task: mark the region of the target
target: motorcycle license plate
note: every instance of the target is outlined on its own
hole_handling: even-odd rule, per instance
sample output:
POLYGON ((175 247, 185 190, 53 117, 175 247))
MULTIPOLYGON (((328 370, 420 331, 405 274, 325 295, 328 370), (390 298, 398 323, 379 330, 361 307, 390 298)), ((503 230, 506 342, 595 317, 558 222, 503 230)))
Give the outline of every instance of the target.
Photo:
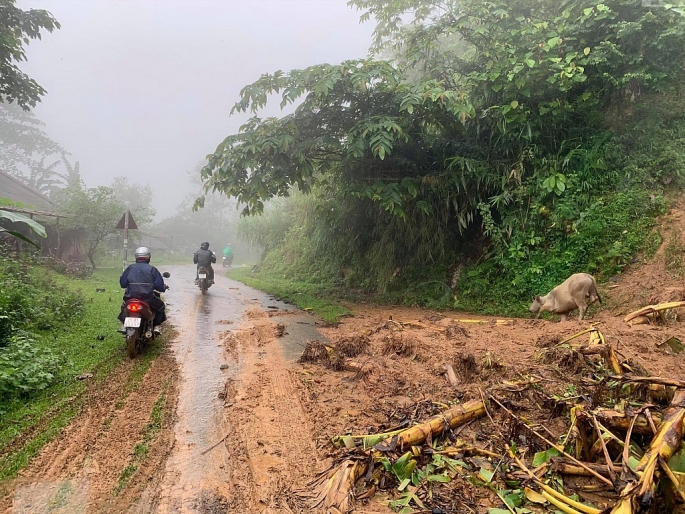
POLYGON ((199 278, 202 279, 204 279, 208 276, 205 274, 199 274, 199 278))
POLYGON ((127 328, 136 328, 140 327, 141 323, 141 318, 126 317, 124 323, 124 327, 127 328))

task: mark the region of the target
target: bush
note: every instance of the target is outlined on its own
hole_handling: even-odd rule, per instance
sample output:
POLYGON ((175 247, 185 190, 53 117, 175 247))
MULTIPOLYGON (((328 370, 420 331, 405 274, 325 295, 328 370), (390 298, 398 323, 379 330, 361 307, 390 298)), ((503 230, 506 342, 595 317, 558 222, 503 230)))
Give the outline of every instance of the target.
POLYGON ((81 294, 62 287, 41 267, 36 267, 10 259, 0 259, 0 347, 4 346, 9 338, 18 330, 41 330, 50 329, 67 321, 82 312, 84 304, 81 294))
POLYGON ((59 357, 49 349, 40 349, 32 338, 26 333, 19 333, 9 338, 6 346, 0 349, 0 397, 6 397, 24 395, 44 389, 50 385, 54 379, 59 365, 59 357))

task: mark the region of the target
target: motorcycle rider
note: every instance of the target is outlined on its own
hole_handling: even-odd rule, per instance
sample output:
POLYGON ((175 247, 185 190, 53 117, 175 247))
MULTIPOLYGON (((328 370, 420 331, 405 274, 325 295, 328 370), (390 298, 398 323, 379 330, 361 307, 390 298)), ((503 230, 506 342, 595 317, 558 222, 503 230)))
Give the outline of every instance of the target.
MULTIPOLYGON (((197 270, 201 267, 205 267, 207 271, 208 276, 207 278, 210 285, 214 283, 214 271, 211 265, 212 263, 216 263, 216 257, 213 252, 209 250, 209 242, 202 242, 199 250, 194 253, 193 261, 197 266, 197 270)), ((199 276, 196 270, 196 285, 197 285, 199 276)))
POLYGON ((231 266, 233 260, 234 254, 230 243, 227 243, 222 253, 223 253, 224 257, 226 260, 228 265, 231 266))
MULTIPOLYGON (((161 331, 161 324, 166 321, 165 304, 153 291, 164 292, 168 287, 164 282, 162 275, 154 266, 150 265, 151 253, 147 247, 140 247, 135 250, 136 262, 127 267, 120 278, 120 286, 126 289, 124 296, 124 302, 132 298, 141 300, 148 304, 155 313, 153 324, 153 331, 158 335, 161 331)), ((118 319, 123 323, 125 316, 125 302, 118 319)))

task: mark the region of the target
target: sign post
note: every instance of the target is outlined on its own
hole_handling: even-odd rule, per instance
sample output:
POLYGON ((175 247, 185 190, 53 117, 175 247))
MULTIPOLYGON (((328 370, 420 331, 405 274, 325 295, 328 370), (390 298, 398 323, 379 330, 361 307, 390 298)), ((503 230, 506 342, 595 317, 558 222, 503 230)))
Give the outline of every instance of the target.
POLYGON ((115 228, 119 230, 124 230, 124 249, 123 266, 123 270, 125 270, 127 266, 128 239, 128 235, 129 229, 133 230, 137 230, 138 228, 128 208, 115 228))

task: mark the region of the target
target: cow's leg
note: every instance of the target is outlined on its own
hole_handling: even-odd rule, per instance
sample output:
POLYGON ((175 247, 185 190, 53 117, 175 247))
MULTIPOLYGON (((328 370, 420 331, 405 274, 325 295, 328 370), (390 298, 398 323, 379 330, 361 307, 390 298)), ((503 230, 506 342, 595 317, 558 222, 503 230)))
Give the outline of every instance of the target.
POLYGON ((582 321, 586 312, 587 308, 587 306, 581 306, 583 305, 579 306, 579 312, 580 310, 578 321, 582 321))
POLYGON ((563 313, 559 315, 561 316, 560 322, 564 322, 568 320, 567 319, 568 314, 567 313, 563 313))

